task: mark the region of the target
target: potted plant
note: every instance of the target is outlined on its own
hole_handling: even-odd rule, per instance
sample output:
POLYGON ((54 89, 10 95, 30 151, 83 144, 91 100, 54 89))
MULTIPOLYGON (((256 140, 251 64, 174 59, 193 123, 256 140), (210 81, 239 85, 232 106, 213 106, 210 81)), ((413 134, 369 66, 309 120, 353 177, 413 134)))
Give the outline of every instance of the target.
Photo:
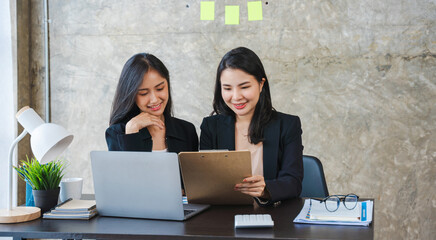
POLYGON ((42 165, 34 158, 29 159, 26 155, 27 161, 22 161, 22 165, 18 167, 14 167, 17 171, 22 179, 29 183, 31 185, 34 198, 35 206, 40 208, 41 212, 45 212, 57 205, 60 190, 59 185, 64 174, 63 172, 65 168, 63 161, 58 159, 43 165, 42 165))

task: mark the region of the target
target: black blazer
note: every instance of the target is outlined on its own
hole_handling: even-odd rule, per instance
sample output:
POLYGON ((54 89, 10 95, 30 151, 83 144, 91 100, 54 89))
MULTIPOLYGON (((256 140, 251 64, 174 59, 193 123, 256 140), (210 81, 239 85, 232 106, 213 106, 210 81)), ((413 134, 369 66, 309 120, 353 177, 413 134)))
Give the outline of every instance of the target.
MULTIPOLYGON (((278 112, 276 112, 272 120, 264 127, 263 156, 263 160, 264 176, 266 184, 266 188, 269 192, 271 198, 270 202, 274 202, 299 196, 301 192, 303 175, 304 175, 302 157, 303 153, 302 138, 301 139, 302 132, 300 120, 298 116, 294 116, 278 112)), ((203 119, 201 126, 200 147, 201 150, 214 149, 222 149, 235 150, 235 122, 233 116, 221 115, 214 115, 203 119)))
MULTIPOLYGON (((152 152, 152 138, 147 128, 143 128, 137 133, 129 134, 125 134, 125 127, 126 123, 118 123, 110 126, 106 131, 105 135, 109 151, 145 151, 152 152)), ((173 117, 165 117, 166 139, 168 150, 168 152, 173 152, 178 153, 182 151, 198 151, 198 136, 194 126, 192 123, 173 117)))

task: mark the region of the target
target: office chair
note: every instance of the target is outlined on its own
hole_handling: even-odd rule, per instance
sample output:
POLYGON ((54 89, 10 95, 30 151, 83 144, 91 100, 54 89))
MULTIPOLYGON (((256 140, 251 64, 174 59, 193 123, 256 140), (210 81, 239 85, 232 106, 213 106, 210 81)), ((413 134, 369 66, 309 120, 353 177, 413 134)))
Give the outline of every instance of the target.
POLYGON ((317 158, 313 156, 304 155, 303 158, 304 173, 304 177, 302 183, 302 191, 299 197, 326 197, 329 195, 321 161, 317 158))

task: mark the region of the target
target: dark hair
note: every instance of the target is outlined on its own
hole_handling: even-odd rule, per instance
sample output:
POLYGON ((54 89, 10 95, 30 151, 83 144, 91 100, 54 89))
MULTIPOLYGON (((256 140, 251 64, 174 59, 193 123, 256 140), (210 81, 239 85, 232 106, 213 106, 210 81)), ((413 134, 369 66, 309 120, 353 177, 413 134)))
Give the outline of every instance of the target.
POLYGON ((127 123, 132 118, 139 114, 140 110, 136 104, 135 99, 139 88, 142 83, 143 78, 146 73, 152 69, 156 70, 161 76, 167 80, 168 86, 168 102, 164 110, 164 117, 172 116, 172 105, 169 72, 165 66, 158 58, 151 54, 145 53, 140 53, 131 57, 125 64, 122 70, 114 97, 109 123, 111 125, 122 122, 127 123))
POLYGON ((238 47, 225 54, 220 63, 217 69, 213 106, 214 111, 212 113, 229 115, 235 117, 235 113, 227 106, 222 97, 221 86, 221 75, 224 70, 228 68, 241 70, 250 75, 254 76, 259 83, 261 83, 263 78, 265 79, 261 93, 248 129, 249 143, 256 144, 263 141, 263 131, 265 126, 273 117, 275 110, 272 106, 271 98, 268 80, 263 66, 258 56, 250 49, 243 47, 238 47))

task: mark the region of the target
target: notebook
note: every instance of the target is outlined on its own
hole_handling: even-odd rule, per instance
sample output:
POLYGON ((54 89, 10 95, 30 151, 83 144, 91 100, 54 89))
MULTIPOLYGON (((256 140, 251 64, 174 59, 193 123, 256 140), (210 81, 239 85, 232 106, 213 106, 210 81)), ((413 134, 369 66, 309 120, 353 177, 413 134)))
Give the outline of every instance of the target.
POLYGON ((71 199, 71 198, 66 201, 56 206, 50 211, 43 214, 43 219, 68 219, 87 220, 95 216, 97 213, 95 200, 85 200, 71 199))
MULTIPOLYGON (((325 209, 325 206, 321 206, 321 204, 316 204, 319 205, 312 209, 314 203, 319 201, 313 201, 311 206, 311 199, 305 199, 304 205, 300 212, 297 216, 293 221, 295 223, 316 224, 339 225, 365 226, 369 226, 371 224, 373 217, 373 201, 370 200, 358 202, 356 208, 352 210, 346 210, 340 207, 337 211, 330 213, 325 209), (343 213, 346 211, 350 211, 351 212, 343 213)), ((339 204, 343 205, 342 203, 339 204)))
POLYGON ((327 210, 325 206, 325 203, 317 200, 311 200, 311 206, 308 218, 311 220, 330 221, 361 221, 362 214, 361 207, 361 202, 359 202, 354 209, 350 210, 345 207, 343 203, 340 203, 338 209, 332 212, 327 210))
POLYGON ((236 205, 253 204, 253 198, 238 191, 234 191, 235 184, 240 183, 243 179, 252 175, 251 168, 251 156, 249 151, 209 151, 207 152, 183 152, 179 153, 179 159, 185 188, 185 192, 189 203, 196 203, 218 205, 236 205))
POLYGON ((96 208, 96 205, 95 200, 87 200, 71 199, 71 198, 62 203, 57 205, 52 211, 72 211, 76 212, 81 211, 90 211, 96 208))
POLYGON ((183 204, 182 199, 181 182, 178 158, 177 153, 137 152, 105 151, 93 151, 90 153, 97 209, 100 215, 105 216, 158 219, 169 220, 185 220, 203 211, 209 207, 208 205, 190 204, 183 204))

